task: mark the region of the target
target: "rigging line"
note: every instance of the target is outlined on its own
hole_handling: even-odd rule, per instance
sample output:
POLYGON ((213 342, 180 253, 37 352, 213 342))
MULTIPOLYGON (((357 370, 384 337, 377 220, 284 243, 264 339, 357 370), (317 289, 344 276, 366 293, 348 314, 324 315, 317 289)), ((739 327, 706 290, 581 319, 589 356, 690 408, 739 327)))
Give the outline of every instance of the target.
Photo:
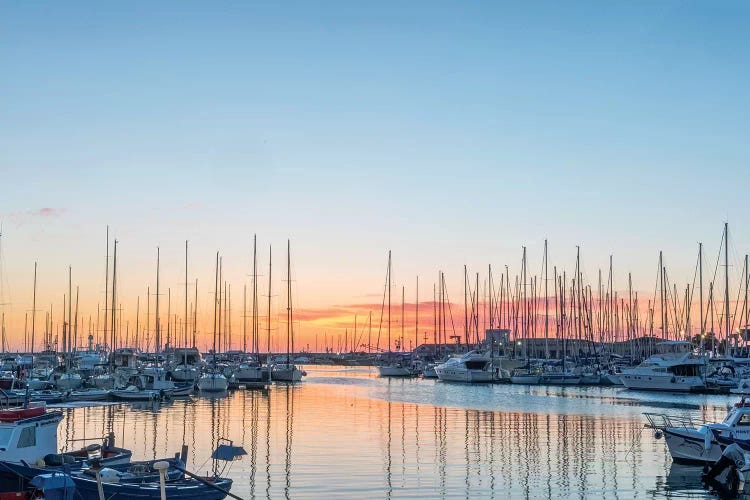
MULTIPOLYGON (((743 287, 739 285, 737 293, 737 298, 735 302, 735 309, 732 315, 731 331, 734 331, 735 320, 737 319, 737 309, 740 302, 740 298, 743 288, 743 287)), ((743 277, 745 273, 745 266, 743 262, 742 275, 743 277)), ((744 311, 744 301, 743 303, 743 313, 744 311)))

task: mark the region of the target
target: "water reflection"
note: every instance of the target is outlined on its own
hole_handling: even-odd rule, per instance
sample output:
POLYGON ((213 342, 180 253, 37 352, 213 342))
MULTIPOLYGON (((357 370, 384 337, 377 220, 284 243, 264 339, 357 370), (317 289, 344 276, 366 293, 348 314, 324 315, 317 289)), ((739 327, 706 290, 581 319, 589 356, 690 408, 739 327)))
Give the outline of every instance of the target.
MULTIPOLYGON (((662 442, 644 428, 640 413, 659 399, 647 399, 644 407, 637 406, 638 394, 621 395, 617 390, 597 391, 516 388, 512 386, 445 387, 430 381, 377 379, 361 369, 353 372, 329 370, 316 379, 314 369, 309 382, 295 385, 275 385, 265 391, 237 391, 227 395, 176 400, 165 406, 136 408, 126 405, 64 409, 65 419, 59 428, 61 444, 70 439, 69 448, 80 447, 80 440, 114 432, 120 444, 133 450, 134 459, 150 459, 173 455, 185 444, 189 449, 188 467, 201 474, 210 471, 210 454, 221 438, 227 438, 247 449, 249 455, 232 465, 229 475, 236 480, 232 491, 244 498, 531 498, 535 497, 628 498, 636 496, 707 497, 700 484, 700 470, 682 469, 671 464, 662 442), (436 397, 456 402, 463 390, 466 407, 431 404, 436 397), (547 390, 547 405, 543 411, 536 411, 547 390), (627 405, 616 405, 617 400, 628 400, 627 405), (482 408, 494 404, 494 411, 482 408)), ((696 418, 712 420, 723 417, 722 400, 710 400, 715 404, 702 404, 701 399, 682 402, 694 406, 696 418)))

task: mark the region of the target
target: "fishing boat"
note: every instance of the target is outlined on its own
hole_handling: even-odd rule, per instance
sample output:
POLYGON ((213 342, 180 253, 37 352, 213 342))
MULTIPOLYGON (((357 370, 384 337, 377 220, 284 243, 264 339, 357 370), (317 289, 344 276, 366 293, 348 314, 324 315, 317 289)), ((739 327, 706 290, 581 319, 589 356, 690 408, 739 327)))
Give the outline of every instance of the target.
POLYGON ((0 410, 0 461, 34 463, 43 459, 46 455, 57 453, 57 428, 63 417, 62 411, 47 411, 45 403, 30 403, 23 407, 0 410))

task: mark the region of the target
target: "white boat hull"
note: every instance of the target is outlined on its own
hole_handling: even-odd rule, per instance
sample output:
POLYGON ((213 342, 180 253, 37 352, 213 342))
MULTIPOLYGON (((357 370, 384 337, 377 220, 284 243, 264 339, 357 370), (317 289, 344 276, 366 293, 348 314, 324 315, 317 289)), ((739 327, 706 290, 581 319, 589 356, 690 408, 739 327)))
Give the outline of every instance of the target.
POLYGON ((178 366, 170 372, 171 378, 176 381, 185 382, 194 382, 200 378, 200 372, 197 368, 193 367, 186 367, 182 365, 178 366))
POLYGON ((228 380, 222 374, 205 374, 199 379, 197 384, 198 388, 201 392, 222 392, 228 390, 228 380))
POLYGON ((620 377, 623 384, 626 388, 636 390, 668 391, 673 392, 688 392, 703 389, 705 385, 702 378, 694 376, 686 377, 681 377, 670 374, 661 375, 655 374, 646 375, 634 374, 623 372, 620 377))
POLYGON ((668 449, 674 461, 682 463, 714 463, 721 457, 722 451, 721 446, 717 443, 711 443, 710 437, 694 429, 676 428, 666 428, 663 432, 668 449))
POLYGON ((494 372, 481 370, 469 370, 456 367, 445 367, 439 366, 435 368, 437 376, 441 381, 471 383, 486 383, 494 381, 494 372))
POLYGON ((423 378, 438 378, 434 365, 430 366, 427 366, 423 369, 422 374, 423 378))

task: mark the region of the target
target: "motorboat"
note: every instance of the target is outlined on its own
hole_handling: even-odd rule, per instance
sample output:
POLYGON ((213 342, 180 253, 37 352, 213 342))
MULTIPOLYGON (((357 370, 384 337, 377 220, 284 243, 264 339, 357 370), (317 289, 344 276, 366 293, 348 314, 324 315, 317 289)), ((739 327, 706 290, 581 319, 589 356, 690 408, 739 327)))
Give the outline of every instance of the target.
POLYGON ((434 368, 438 378, 442 381, 473 383, 483 383, 492 382, 498 379, 499 373, 493 366, 493 359, 486 353, 475 351, 469 351, 460 357, 448 359, 445 363, 439 364, 434 368))
POLYGON ((647 426, 655 431, 655 436, 658 440, 663 436, 673 460, 682 463, 695 463, 699 464, 716 462, 721 456, 723 448, 733 443, 750 450, 750 403, 743 399, 731 408, 721 423, 707 423, 697 426, 689 418, 663 414, 649 413, 644 414, 648 422, 647 426))
POLYGON ((635 367, 622 370, 620 376, 622 383, 629 389, 681 392, 689 392, 701 390, 706 387, 705 377, 706 357, 691 353, 692 344, 684 341, 667 341, 656 345, 664 352, 651 356, 635 367))

